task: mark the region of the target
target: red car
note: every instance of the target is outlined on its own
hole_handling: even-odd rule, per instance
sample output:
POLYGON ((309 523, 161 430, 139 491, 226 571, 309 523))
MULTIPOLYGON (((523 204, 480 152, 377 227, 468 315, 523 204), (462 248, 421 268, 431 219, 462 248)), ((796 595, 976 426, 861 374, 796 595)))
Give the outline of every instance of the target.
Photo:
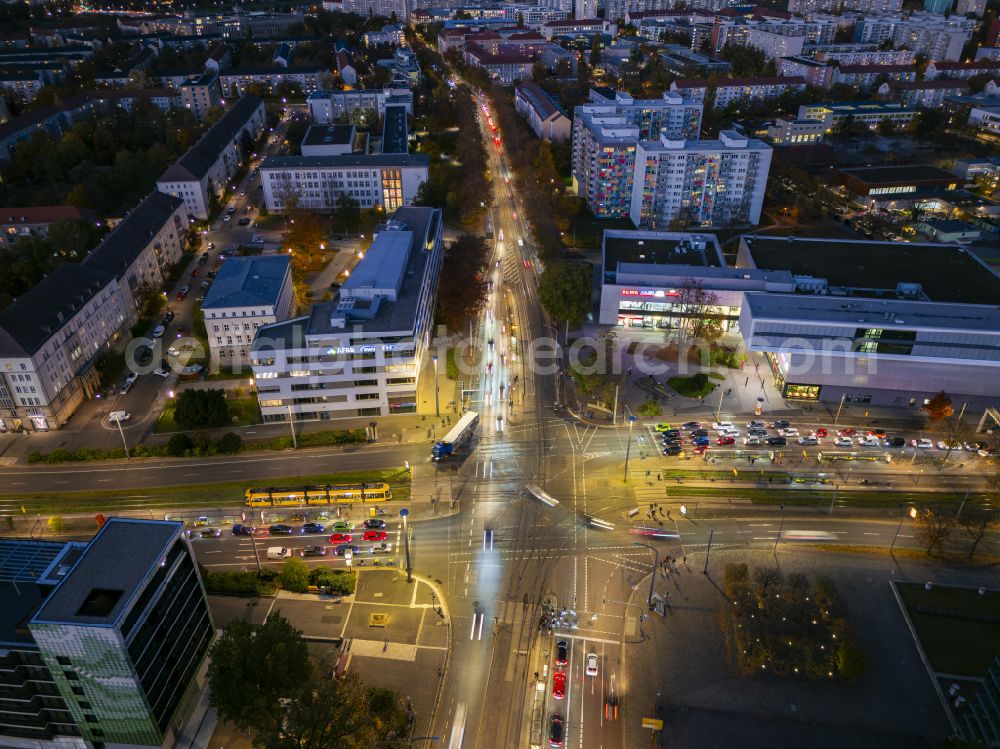
POLYGON ((364 532, 362 537, 363 541, 369 541, 378 542, 387 540, 387 533, 383 531, 370 530, 364 532))
POLYGON ((821 427, 814 430, 813 435, 818 438, 825 438, 829 436, 829 433, 827 429, 821 427))
POLYGON ((846 429, 841 429, 837 431, 838 436, 845 437, 852 437, 856 435, 857 431, 852 428, 844 428, 846 429))
POLYGON ((188 291, 188 287, 185 287, 178 291, 175 297, 175 301, 179 302, 184 300, 188 291))
POLYGON ((329 543, 349 543, 353 541, 353 537, 349 534, 339 533, 333 533, 329 538, 329 543))
POLYGON ((887 434, 884 430, 878 429, 868 430, 866 435, 875 437, 879 439, 886 439, 887 434))
POLYGON ((735 438, 731 436, 725 435, 717 438, 717 444, 721 446, 727 445, 731 445, 735 444, 735 438))
POLYGON ((708 445, 699 445, 694 448, 693 453, 696 455, 704 455, 709 449, 708 445))
POLYGON ((192 278, 200 276, 199 275, 199 270, 200 269, 196 268, 192 271, 191 276, 192 278))
POLYGON ((556 672, 553 677, 553 697, 556 699, 563 699, 565 696, 566 674, 563 672, 556 672))

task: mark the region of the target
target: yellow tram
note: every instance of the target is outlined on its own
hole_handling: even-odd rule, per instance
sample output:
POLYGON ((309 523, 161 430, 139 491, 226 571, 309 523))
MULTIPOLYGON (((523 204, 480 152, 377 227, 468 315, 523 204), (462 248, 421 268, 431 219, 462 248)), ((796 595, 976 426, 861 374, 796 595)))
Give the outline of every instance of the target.
POLYGON ((245 493, 245 505, 252 507, 326 505, 344 502, 371 502, 391 500, 392 496, 389 484, 383 482, 373 483, 337 485, 318 485, 299 487, 277 488, 248 488, 245 493))

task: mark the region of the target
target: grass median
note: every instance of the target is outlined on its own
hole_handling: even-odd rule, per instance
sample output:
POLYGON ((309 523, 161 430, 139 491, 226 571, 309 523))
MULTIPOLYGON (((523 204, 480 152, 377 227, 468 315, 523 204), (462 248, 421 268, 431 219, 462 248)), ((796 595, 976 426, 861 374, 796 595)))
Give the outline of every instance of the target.
POLYGON ((111 514, 115 512, 164 509, 189 509, 233 507, 243 505, 245 491, 252 486, 261 487, 296 487, 308 485, 343 484, 385 482, 390 484, 394 503, 410 501, 411 474, 405 467, 387 469, 331 473, 247 481, 218 482, 176 486, 63 492, 57 491, 0 493, 0 514, 46 514, 95 513, 111 514))

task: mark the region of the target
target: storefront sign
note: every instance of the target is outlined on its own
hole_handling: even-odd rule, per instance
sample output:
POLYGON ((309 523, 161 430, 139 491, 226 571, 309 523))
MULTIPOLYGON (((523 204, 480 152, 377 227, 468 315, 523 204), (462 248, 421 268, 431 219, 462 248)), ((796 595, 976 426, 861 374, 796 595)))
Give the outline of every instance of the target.
MULTIPOLYGON (((327 349, 327 355, 336 355, 353 354, 357 351, 355 347, 332 347, 327 349)), ((367 344, 356 348, 361 353, 373 353, 380 348, 375 345, 367 344)), ((397 344, 386 344, 381 346, 382 352, 392 352, 396 350, 397 344)))
POLYGON ((628 297, 660 298, 669 297, 679 297, 680 293, 675 290, 671 290, 633 289, 621 289, 621 296, 628 297))

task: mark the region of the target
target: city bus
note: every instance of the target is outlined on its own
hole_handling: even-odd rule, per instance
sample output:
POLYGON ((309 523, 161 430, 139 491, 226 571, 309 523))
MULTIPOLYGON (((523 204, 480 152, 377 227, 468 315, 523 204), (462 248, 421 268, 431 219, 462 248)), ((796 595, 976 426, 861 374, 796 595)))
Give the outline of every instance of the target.
POLYGON ((383 482, 376 483, 333 485, 320 485, 285 488, 248 488, 245 493, 245 505, 252 507, 315 505, 326 505, 343 502, 371 502, 392 500, 392 495, 389 485, 383 482))

